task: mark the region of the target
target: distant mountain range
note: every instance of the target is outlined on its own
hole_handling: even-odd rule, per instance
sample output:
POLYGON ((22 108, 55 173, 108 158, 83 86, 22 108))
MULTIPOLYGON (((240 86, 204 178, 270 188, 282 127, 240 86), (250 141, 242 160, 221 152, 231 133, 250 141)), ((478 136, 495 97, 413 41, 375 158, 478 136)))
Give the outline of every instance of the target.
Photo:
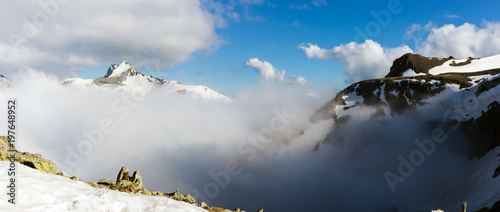
POLYGON ((169 95, 189 96, 196 99, 211 100, 219 99, 218 100, 230 101, 232 99, 206 86, 198 85, 186 85, 179 82, 166 80, 154 77, 150 75, 146 75, 140 72, 126 60, 119 64, 114 64, 110 66, 107 72, 103 77, 95 79, 85 79, 77 78, 67 79, 63 81, 64 85, 72 86, 78 88, 83 89, 90 86, 104 88, 117 88, 125 90, 130 90, 138 86, 150 92, 160 92, 169 95))
MULTIPOLYGON (((70 86, 79 89, 84 89, 90 87, 106 89, 118 89, 128 91, 139 88, 144 91, 151 92, 158 92, 167 95, 187 96, 195 99, 212 100, 222 100, 228 102, 232 101, 232 99, 206 86, 200 85, 189 85, 183 84, 177 81, 161 79, 150 75, 145 75, 139 71, 126 60, 119 64, 114 64, 109 67, 106 74, 103 77, 95 79, 72 78, 61 81, 63 85, 70 86)), ((15 82, 0 74, 0 88, 15 86, 15 82)))

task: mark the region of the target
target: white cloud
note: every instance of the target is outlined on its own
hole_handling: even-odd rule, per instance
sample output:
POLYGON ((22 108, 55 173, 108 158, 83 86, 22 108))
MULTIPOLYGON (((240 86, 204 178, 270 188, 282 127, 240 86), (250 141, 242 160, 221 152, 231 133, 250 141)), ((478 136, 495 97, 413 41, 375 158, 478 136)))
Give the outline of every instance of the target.
POLYGON ((422 26, 419 24, 413 24, 408 27, 407 27, 403 38, 406 39, 416 39, 415 35, 422 31, 422 26))
POLYGON ((233 20, 237 22, 239 22, 240 18, 240 15, 236 12, 227 12, 226 15, 228 18, 233 20))
POLYGON ((431 29, 436 27, 436 24, 431 21, 425 25, 423 26, 419 24, 413 24, 406 28, 406 30, 403 38, 407 40, 412 39, 419 41, 421 40, 421 36, 426 32, 429 32, 431 29))
POLYGON ((478 27, 473 24, 466 23, 460 26, 456 26, 452 24, 442 26, 438 28, 434 26, 429 30, 429 34, 427 38, 419 43, 417 39, 416 52, 426 56, 447 57, 451 55, 457 58, 476 57, 486 57, 500 53, 500 23, 490 22, 485 22, 483 27, 478 27))
MULTIPOLYGON (((328 124, 309 128, 309 117, 336 93, 331 89, 320 92, 311 87, 291 86, 280 83, 263 83, 251 86, 238 93, 238 98, 230 104, 219 101, 201 101, 174 95, 166 96, 159 92, 151 92, 142 99, 142 92, 125 93, 114 90, 104 90, 92 88, 77 90, 61 85, 59 80, 47 74, 33 71, 16 74, 13 78, 16 86, 0 89, 0 103, 14 96, 18 101, 19 124, 16 132, 23 135, 23 142, 16 143, 16 148, 22 151, 37 153, 54 162, 64 171, 88 181, 114 177, 123 165, 133 170, 139 170, 148 189, 154 191, 174 192, 178 188, 183 194, 190 193, 201 203, 200 195, 206 195, 204 188, 207 183, 215 182, 208 173, 226 170, 226 163, 236 160, 244 171, 239 175, 231 175, 231 184, 221 190, 218 198, 205 196, 213 205, 228 206, 235 204, 233 197, 244 200, 242 189, 263 198, 254 199, 246 204, 269 208, 273 212, 272 206, 283 208, 287 199, 297 199, 304 193, 300 190, 278 192, 278 196, 293 193, 293 197, 274 199, 264 197, 268 189, 279 191, 289 183, 299 184, 307 176, 314 176, 309 182, 323 182, 322 178, 310 174, 311 166, 297 165, 296 159, 300 158, 310 164, 318 157, 311 150, 332 129, 328 124), (253 146, 252 137, 264 136, 262 140, 256 140, 258 147, 253 146), (245 150, 255 150, 255 157, 241 151, 241 146, 245 150), (262 134, 262 129, 273 129, 270 139, 267 133, 262 134), (291 164, 276 170, 268 167, 282 167, 284 160, 291 164), (102 127, 103 121, 108 121, 112 127, 102 127), (269 175, 272 179, 263 179, 259 176, 269 175), (290 161, 287 155, 294 155, 294 160, 290 161), (194 188, 202 192, 196 193, 194 188)), ((7 120, 7 113, 0 113, 0 120, 7 120)), ((0 129, 7 129, 7 122, 1 122, 0 129)), ((145 91, 139 85, 134 91, 145 91)), ((316 173, 324 173, 324 169, 318 168, 316 173)))
POLYGON ((312 4, 317 7, 326 6, 327 6, 327 2, 324 0, 314 0, 310 2, 312 3, 310 4, 312 4))
MULTIPOLYGON (((460 26, 456 26, 452 24, 438 27, 432 21, 424 25, 414 24, 407 28, 403 39, 412 39, 416 41, 416 53, 430 57, 446 57, 453 56, 457 58, 476 57, 485 57, 497 54, 500 54, 500 23, 490 22, 485 22, 482 27, 467 23, 460 26)), ((344 75, 346 76, 346 82, 351 83, 372 78, 384 77, 388 72, 393 61, 405 53, 413 53, 413 50, 406 45, 394 48, 385 48, 375 41, 367 40, 363 44, 358 44, 352 42, 346 45, 342 45, 329 49, 322 48, 315 44, 308 43, 299 45, 309 59, 321 59, 323 60, 332 59, 338 62, 345 63, 344 75)))
POLYGON ((106 64, 128 59, 139 67, 154 66, 158 64, 164 68, 186 61, 193 52, 201 50, 212 50, 217 49, 221 42, 214 30, 217 20, 213 14, 202 9, 198 0, 144 1, 129 1, 125 2, 116 0, 102 1, 93 0, 87 1, 71 1, 67 3, 61 4, 62 0, 34 1, 21 0, 5 3, 0 9, 0 24, 4 33, 0 38, 0 68, 13 72, 21 66, 27 65, 62 76, 72 75, 72 71, 93 65, 106 64), (22 43, 20 38, 27 38, 22 43))
POLYGON ((333 55, 331 50, 324 49, 315 44, 308 43, 307 46, 303 44, 299 45, 299 48, 303 50, 308 58, 311 59, 316 58, 325 60, 331 58, 333 55))
POLYGON ((275 69, 269 62, 265 61, 261 61, 257 58, 251 58, 250 60, 245 63, 245 66, 250 68, 254 68, 257 73, 259 73, 259 76, 261 80, 268 81, 284 81, 285 70, 280 71, 275 69))
POLYGON ((257 58, 251 58, 250 60, 245 63, 245 67, 249 68, 253 68, 258 74, 259 72, 259 78, 261 81, 274 82, 284 82, 292 84, 308 85, 308 82, 304 77, 300 76, 285 77, 286 72, 287 71, 283 70, 280 71, 273 67, 272 64, 266 61, 261 61, 257 58))
POLYGON ((321 48, 317 45, 309 43, 307 45, 302 44, 298 47, 303 50, 308 58, 311 59, 315 58, 324 60, 328 59, 332 59, 338 62, 345 63, 344 75, 346 76, 346 83, 352 83, 363 80, 383 77, 388 73, 393 61, 406 53, 413 52, 408 46, 404 46, 393 48, 384 48, 377 42, 371 40, 367 40, 363 43, 359 44, 352 42, 348 44, 337 46, 331 49, 325 49, 321 48))

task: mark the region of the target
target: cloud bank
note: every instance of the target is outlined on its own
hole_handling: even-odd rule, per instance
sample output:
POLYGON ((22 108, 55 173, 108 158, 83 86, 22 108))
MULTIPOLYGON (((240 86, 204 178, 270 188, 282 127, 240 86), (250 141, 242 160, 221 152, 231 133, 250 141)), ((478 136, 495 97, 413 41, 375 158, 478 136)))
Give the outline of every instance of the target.
POLYGON ((165 68, 187 61, 192 53, 198 51, 210 51, 218 48, 221 43, 219 36, 215 32, 217 21, 213 14, 202 9, 199 0, 145 1, 129 1, 125 2, 116 0, 104 1, 78 1, 56 0, 34 1, 22 0, 13 2, 6 2, 0 9, 0 23, 1 27, 0 48, 0 64, 4 73, 14 72, 20 67, 28 66, 61 76, 72 76, 72 71, 95 65, 106 64, 127 59, 141 62, 134 64, 140 68, 149 66, 165 68))
MULTIPOLYGON (((388 187, 383 173, 388 170, 397 173, 398 155, 406 156, 415 148, 414 139, 425 139, 431 135, 426 120, 440 116, 431 112, 415 114, 372 122, 355 121, 340 128, 334 127, 332 119, 311 124, 310 118, 315 111, 336 94, 334 89, 321 90, 285 83, 262 83, 241 91, 234 102, 196 100, 179 96, 165 96, 159 92, 148 93, 139 87, 132 89, 131 93, 114 90, 103 90, 92 88, 80 90, 62 86, 55 76, 36 71, 18 73, 12 78, 16 86, 1 89, 0 102, 6 102, 8 98, 16 98, 18 107, 17 134, 17 149, 37 153, 59 165, 64 171, 88 181, 97 181, 102 178, 114 178, 122 166, 127 166, 132 170, 139 170, 148 190, 171 192, 178 189, 212 205, 228 208, 239 207, 248 211, 256 211, 260 208, 271 211, 329 211, 333 208, 340 211, 389 211, 395 208, 416 210, 422 207, 429 209, 425 204, 434 201, 441 192, 440 184, 451 177, 461 176, 456 169, 469 170, 460 165, 461 158, 444 145, 436 146, 436 154, 429 158, 403 183, 398 183, 393 194, 388 187)), ((461 140, 450 131, 450 146, 461 140)), ((0 119, 6 120, 6 113, 0 113, 0 119)), ((0 128, 5 129, 6 123, 1 123, 0 128)))
MULTIPOLYGON (((9 98, 16 98, 18 107, 17 149, 42 154, 44 158, 52 160, 65 171, 86 180, 97 181, 102 178, 114 178, 121 166, 127 166, 132 170, 139 170, 148 189, 172 192, 179 188, 182 193, 188 193, 197 197, 200 202, 202 197, 196 195, 196 188, 205 196, 212 205, 230 208, 239 207, 252 211, 264 206, 271 209, 271 203, 256 203, 243 198, 244 194, 237 196, 231 194, 236 188, 252 186, 248 182, 265 183, 261 186, 270 186, 267 180, 261 178, 265 171, 275 165, 262 159, 274 155, 312 155, 314 146, 319 140, 323 139, 329 130, 328 123, 318 124, 316 129, 303 132, 302 140, 295 141, 294 137, 300 136, 301 131, 311 124, 308 119, 316 109, 334 95, 333 89, 318 91, 295 84, 281 83, 263 83, 241 91, 234 102, 196 100, 175 95, 166 96, 160 92, 154 92, 144 95, 147 89, 135 88, 136 92, 130 93, 112 90, 102 90, 90 87, 84 90, 63 86, 54 75, 31 70, 13 75, 14 87, 1 89, 0 101, 5 101, 9 98), (217 182, 209 175, 226 169, 226 164, 231 161, 237 161, 243 170, 241 174, 232 177, 229 185, 224 188, 219 187, 219 194, 214 196, 205 193, 205 185, 217 182)), ((6 120, 5 114, 1 114, 0 118, 6 120)), ((259 191, 248 188, 250 193, 259 191)), ((5 122, 0 128, 5 129, 5 122)))

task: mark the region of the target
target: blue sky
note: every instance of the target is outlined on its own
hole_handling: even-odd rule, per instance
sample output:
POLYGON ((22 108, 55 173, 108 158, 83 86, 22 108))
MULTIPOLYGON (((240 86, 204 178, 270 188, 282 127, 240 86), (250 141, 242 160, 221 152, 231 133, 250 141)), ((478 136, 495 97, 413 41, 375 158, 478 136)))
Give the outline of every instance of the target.
MULTIPOLYGON (((138 16, 115 14, 121 18, 130 18, 129 23, 141 23, 141 18, 153 14, 149 21, 153 29, 131 24, 130 29, 144 29, 144 33, 133 33, 137 40, 130 38, 118 40, 113 37, 85 32, 72 36, 49 38, 55 34, 59 35, 65 27, 70 31, 78 31, 87 27, 91 30, 102 29, 104 35, 107 31, 89 21, 77 19, 74 10, 86 15, 85 8, 74 3, 60 4, 55 10, 52 6, 53 15, 42 6, 31 3, 32 7, 21 7, 22 3, 8 3, 22 11, 15 14, 6 10, 5 15, 12 14, 11 20, 19 20, 18 26, 5 22, 0 30, 5 36, 12 32, 20 34, 20 26, 25 18, 35 17, 36 11, 44 11, 51 17, 36 36, 23 43, 28 55, 33 54, 36 62, 23 62, 36 69, 49 72, 57 67, 67 67, 64 73, 53 71, 59 77, 76 76, 86 78, 96 78, 104 75, 110 63, 119 63, 126 58, 143 73, 169 80, 175 80, 188 84, 200 84, 207 85, 227 95, 237 94, 243 88, 259 83, 262 69, 245 63, 253 58, 270 63, 276 71, 286 70, 286 77, 303 76, 311 86, 320 87, 337 86, 342 88, 355 79, 356 70, 351 70, 347 81, 344 71, 352 52, 334 52, 332 48, 345 46, 351 42, 363 43, 365 39, 356 39, 356 28, 367 34, 367 38, 380 45, 384 51, 405 46, 409 48, 400 49, 386 59, 391 62, 397 53, 403 53, 409 49, 417 53, 431 53, 434 40, 428 41, 433 29, 440 29, 459 37, 464 30, 445 31, 444 26, 451 24, 457 28, 467 23, 473 26, 469 31, 477 33, 484 28, 496 40, 499 2, 495 1, 431 1, 397 0, 371 1, 364 0, 350 1, 307 0, 300 1, 250 0, 231 1, 203 0, 191 0, 176 4, 153 5, 156 3, 143 4, 122 8, 124 14, 129 9, 138 16), (196 19, 187 19, 177 26, 170 28, 161 21, 173 11, 179 20, 200 12, 209 14, 196 19), (168 45, 158 41, 163 49, 155 48, 155 44, 144 44, 151 36, 154 43, 157 37, 168 36, 185 37, 168 45), (324 50, 329 50, 329 58, 306 55, 304 50, 314 44, 324 50), (176 44, 197 43, 198 39, 212 44, 193 46, 176 56, 177 49, 184 50, 176 44), (412 38, 405 35, 412 26, 417 26, 412 38), (176 31, 182 31, 187 28, 186 34, 175 35, 176 31), (195 36, 191 38, 188 33, 207 36, 200 38, 195 36), (380 15, 382 21, 374 17, 374 13, 380 15), (126 47, 129 43, 133 41, 134 47, 126 47), (391 12, 390 7, 396 8, 397 12, 391 12), (426 44, 431 49, 422 50, 426 44), (54 66, 45 66, 52 61, 54 66), (189 8, 195 8, 192 14, 189 8), (389 20, 384 14, 390 14, 389 20), (175 8, 171 12, 168 7, 175 8), (165 53, 166 49, 174 49, 165 53)), ((94 16, 119 13, 111 7, 100 5, 98 10, 88 5, 94 16)), ((500 47, 494 47, 492 52, 480 54, 477 45, 468 43, 465 48, 470 49, 471 56, 487 56, 500 51, 500 47)), ((18 66, 24 61, 11 59, 0 53, 0 61, 7 67, 18 66)), ((439 51, 446 53, 427 56, 461 55, 465 53, 443 47, 439 51)), ((115 19, 100 18, 95 22, 120 26, 115 19)), ((127 34, 126 27, 115 27, 114 32, 124 29, 121 35, 127 34)), ((378 64, 380 69, 387 68, 387 61, 383 64, 378 64)), ((360 80, 365 76, 360 72, 360 80)), ((96 1, 95 5, 105 4, 96 1)), ((90 0, 87 5, 94 4, 90 0)), ((365 68, 372 65, 364 64, 365 68)))

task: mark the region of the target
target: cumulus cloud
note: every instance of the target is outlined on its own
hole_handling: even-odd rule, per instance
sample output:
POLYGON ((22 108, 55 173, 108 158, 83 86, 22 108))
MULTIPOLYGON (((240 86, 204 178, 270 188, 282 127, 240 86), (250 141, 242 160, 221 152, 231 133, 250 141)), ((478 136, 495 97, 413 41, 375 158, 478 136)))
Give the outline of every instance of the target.
MULTIPOLYGON (((214 32, 217 22, 216 18, 212 13, 202 9, 199 0, 145 1, 129 1, 125 2, 116 0, 104 1, 61 1, 57 0, 37 1, 20 0, 13 2, 6 2, 0 9, 0 23, 3 27, 0 39, 0 62, 2 70, 12 72, 23 66, 29 66, 62 76, 72 75, 72 71, 85 67, 127 59, 135 61, 136 66, 141 67, 160 65, 163 69, 188 60, 191 54, 196 51, 217 49, 221 43, 219 36, 214 32)), ((234 14, 227 14, 235 18, 239 17, 234 14)))
POLYGON ((346 76, 346 83, 352 83, 363 80, 368 79, 384 77, 388 72, 393 61, 404 54, 413 52, 407 45, 394 48, 385 48, 375 41, 367 40, 363 43, 359 44, 352 42, 348 44, 337 46, 331 49, 324 49, 315 44, 308 43, 299 45, 299 48, 303 50, 309 59, 321 59, 323 60, 332 59, 338 62, 345 63, 344 75, 346 76))
MULTIPOLYGON (((466 23, 460 26, 456 26, 452 24, 439 27, 434 22, 430 22, 424 25, 416 24, 410 25, 405 31, 404 39, 411 39, 415 40, 416 53, 426 56, 433 57, 446 57, 453 56, 457 58, 476 57, 485 57, 500 54, 500 23, 492 22, 485 22, 481 28, 473 24, 466 23)), ((366 79, 382 77, 386 75, 393 61, 405 53, 413 53, 412 49, 406 45, 393 48, 385 48, 375 41, 367 40, 363 44, 358 44, 352 42, 348 44, 339 46, 329 49, 322 48, 316 44, 301 44, 299 47, 309 59, 315 59, 326 60, 331 59, 345 64, 344 75, 345 73, 347 83, 351 83, 366 79)))
POLYGON ((318 45, 309 43, 308 42, 307 46, 303 44, 299 45, 299 48, 303 50, 308 58, 311 59, 315 58, 324 60, 329 59, 333 57, 333 51, 321 48, 318 45))
POLYGON ((304 85, 308 84, 308 82, 304 77, 300 76, 285 77, 286 70, 282 70, 280 71, 273 67, 272 64, 266 61, 261 61, 257 58, 251 58, 249 61, 245 62, 245 67, 249 68, 253 68, 259 75, 259 79, 263 81, 272 82, 283 82, 295 84, 293 83, 304 85))
POLYGON ((453 56, 457 58, 476 57, 486 57, 500 53, 500 23, 492 22, 484 22, 483 26, 479 27, 473 24, 465 23, 463 25, 457 26, 451 24, 438 27, 431 22, 423 27, 417 24, 415 24, 408 28, 405 34, 405 38, 413 38, 416 42, 416 52, 425 56, 446 57, 453 56))

